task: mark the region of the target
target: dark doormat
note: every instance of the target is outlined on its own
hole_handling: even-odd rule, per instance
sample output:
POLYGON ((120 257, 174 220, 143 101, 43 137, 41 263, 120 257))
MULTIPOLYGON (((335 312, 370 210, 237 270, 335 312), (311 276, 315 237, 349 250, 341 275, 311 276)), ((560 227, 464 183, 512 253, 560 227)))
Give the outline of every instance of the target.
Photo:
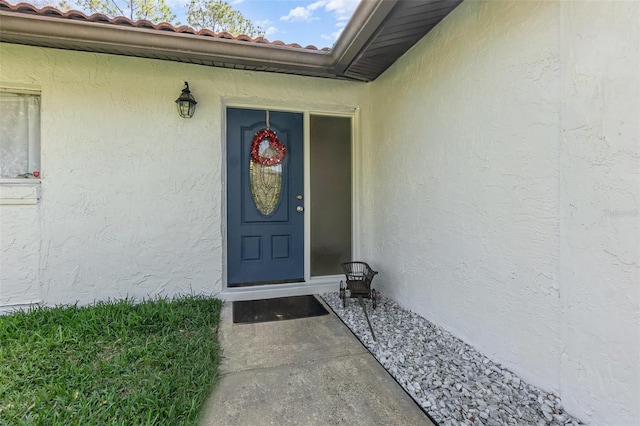
POLYGON ((306 296, 298 296, 248 301, 239 301, 233 302, 233 323, 255 323, 294 319, 326 315, 329 313, 320 302, 312 295, 306 296))

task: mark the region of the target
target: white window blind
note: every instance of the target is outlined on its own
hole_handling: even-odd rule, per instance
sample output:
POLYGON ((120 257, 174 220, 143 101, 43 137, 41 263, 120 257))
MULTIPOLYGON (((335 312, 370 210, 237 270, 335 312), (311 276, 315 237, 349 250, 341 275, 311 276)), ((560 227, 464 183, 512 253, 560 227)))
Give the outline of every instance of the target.
POLYGON ((0 178, 13 178, 40 170, 40 96, 31 94, 0 92, 0 178))

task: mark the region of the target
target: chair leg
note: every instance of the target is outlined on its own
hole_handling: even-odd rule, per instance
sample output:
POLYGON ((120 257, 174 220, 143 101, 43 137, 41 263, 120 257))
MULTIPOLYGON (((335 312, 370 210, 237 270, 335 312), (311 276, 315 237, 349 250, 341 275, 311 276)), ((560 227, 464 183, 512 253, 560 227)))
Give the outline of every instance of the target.
POLYGON ((359 295, 358 298, 360 304, 364 312, 366 320, 370 329, 373 340, 376 341, 376 338, 372 327, 364 304, 362 296, 359 295))
POLYGON ((343 308, 346 308, 346 287, 344 286, 342 280, 340 283, 340 297, 342 300, 343 308))

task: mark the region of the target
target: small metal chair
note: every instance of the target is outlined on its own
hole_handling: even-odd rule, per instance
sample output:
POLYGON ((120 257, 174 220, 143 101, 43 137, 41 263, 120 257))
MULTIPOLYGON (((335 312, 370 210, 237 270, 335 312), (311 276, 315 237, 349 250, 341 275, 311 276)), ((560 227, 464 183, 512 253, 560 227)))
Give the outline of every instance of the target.
POLYGON ((340 297, 343 302, 343 308, 346 308, 347 297, 352 298, 357 298, 364 312, 366 320, 369 326, 373 339, 376 340, 363 300, 365 298, 372 300, 373 310, 377 307, 378 298, 379 296, 375 289, 371 289, 371 283, 374 277, 378 272, 373 270, 366 262, 358 261, 353 261, 340 264, 346 276, 346 285, 342 280, 340 284, 340 297), (349 294, 347 296, 347 289, 349 294))

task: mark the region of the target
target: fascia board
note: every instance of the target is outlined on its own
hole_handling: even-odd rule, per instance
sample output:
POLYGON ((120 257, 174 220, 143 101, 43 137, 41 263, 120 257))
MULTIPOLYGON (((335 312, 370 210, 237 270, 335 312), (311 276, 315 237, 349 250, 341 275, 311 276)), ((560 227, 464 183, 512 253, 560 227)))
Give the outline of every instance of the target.
POLYGON ((228 62, 259 67, 281 67, 287 69, 332 75, 333 61, 331 51, 316 51, 275 45, 254 43, 173 32, 161 33, 140 28, 133 28, 101 23, 70 20, 12 12, 1 12, 0 41, 45 46, 49 45, 78 50, 78 46, 103 51, 125 52, 134 56, 137 54, 174 57, 182 59, 194 58, 219 62, 228 62))

